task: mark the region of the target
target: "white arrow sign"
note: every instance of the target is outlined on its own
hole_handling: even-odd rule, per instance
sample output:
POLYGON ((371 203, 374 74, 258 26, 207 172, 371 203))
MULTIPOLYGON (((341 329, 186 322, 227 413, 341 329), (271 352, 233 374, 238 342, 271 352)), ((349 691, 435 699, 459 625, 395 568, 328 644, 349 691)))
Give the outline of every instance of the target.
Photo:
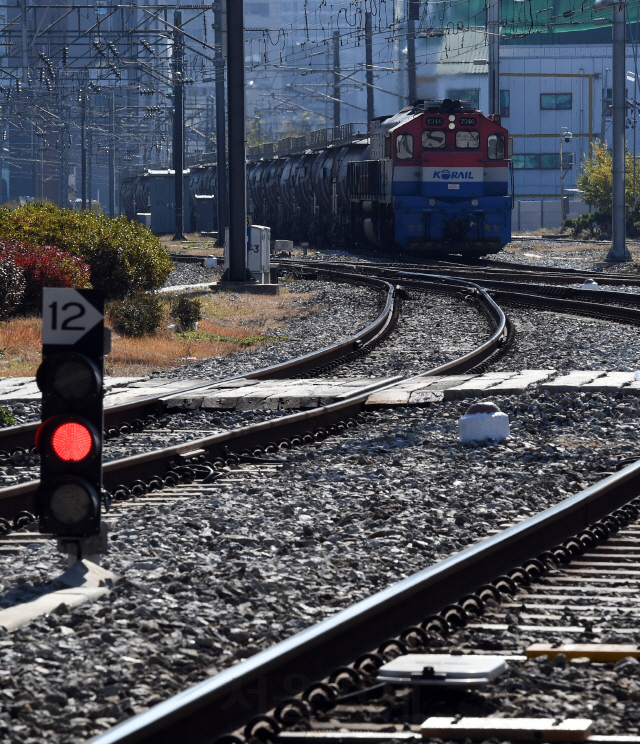
POLYGON ((90 330, 103 320, 103 315, 76 290, 69 288, 43 288, 43 311, 42 344, 74 345, 90 330))

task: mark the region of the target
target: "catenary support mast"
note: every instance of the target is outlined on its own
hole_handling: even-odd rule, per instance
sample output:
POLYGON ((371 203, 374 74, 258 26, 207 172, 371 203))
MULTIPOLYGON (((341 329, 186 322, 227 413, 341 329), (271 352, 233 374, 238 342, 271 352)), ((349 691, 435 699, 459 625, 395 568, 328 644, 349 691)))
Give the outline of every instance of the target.
POLYGON ((246 165, 245 82, 244 0, 227 0, 227 43, 228 55, 227 62, 229 167, 229 243, 227 247, 229 258, 229 268, 228 281, 233 282, 244 282, 246 277, 247 255, 246 165))

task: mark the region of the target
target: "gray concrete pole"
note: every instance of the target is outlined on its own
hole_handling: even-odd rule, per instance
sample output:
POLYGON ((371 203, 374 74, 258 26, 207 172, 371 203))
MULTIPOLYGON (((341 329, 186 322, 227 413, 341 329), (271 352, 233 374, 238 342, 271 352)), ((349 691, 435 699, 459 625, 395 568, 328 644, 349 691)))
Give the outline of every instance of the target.
POLYGON ((87 132, 87 142, 88 158, 87 162, 88 166, 87 171, 87 189, 88 207, 91 212, 92 210, 92 195, 93 191, 92 187, 93 183, 93 161, 92 157, 93 149, 93 142, 92 129, 90 125, 87 132))
POLYGON ((500 114, 500 84, 499 80, 500 50, 500 0, 490 0, 487 12, 487 27, 489 51, 488 67, 489 79, 489 114, 500 114))
POLYGON ((626 244, 625 170, 625 156, 626 82, 625 36, 626 32, 626 2, 612 4, 613 24, 612 29, 612 178, 612 245, 606 260, 615 262, 632 260, 626 244))
POLYGON ((86 117, 86 100, 87 96, 86 91, 83 87, 80 92, 81 98, 81 206, 83 211, 87 209, 87 140, 86 117))
POLYGON ((229 243, 227 247, 229 258, 229 270, 228 281, 233 282, 244 282, 246 277, 247 255, 246 163, 245 84, 244 0, 227 0, 227 40, 228 56, 227 61, 229 172, 229 243))
POLYGON ((416 35, 415 30, 415 21, 410 18, 407 22, 407 57, 408 79, 408 105, 413 105, 417 97, 416 78, 416 56, 415 39, 416 35))
POLYGON ((28 33, 27 0, 22 0, 20 5, 21 9, 21 31, 22 53, 22 73, 23 71, 22 85, 26 88, 29 84, 29 58, 28 33))
POLYGON ((228 221, 227 176, 226 147, 226 121, 224 81, 225 75, 225 65, 222 53, 222 12, 216 12, 215 44, 221 49, 216 55, 215 84, 216 130, 217 176, 217 211, 218 233, 217 246, 225 246, 225 231, 228 221))
POLYGON ((110 107, 109 127, 110 137, 108 157, 108 170, 109 186, 108 190, 109 206, 109 217, 116 217, 115 198, 115 155, 116 147, 115 136, 116 132, 115 117, 115 90, 111 90, 110 107))
POLYGON ((366 64, 366 82, 367 120, 368 127, 371 121, 374 117, 374 101, 372 45, 372 16, 371 12, 365 12, 365 42, 366 64))
POLYGON ((340 70, 340 35, 339 31, 334 31, 333 34, 333 116, 333 126, 336 127, 340 126, 341 113, 340 108, 340 78, 339 74, 340 70))
POLYGON ((182 15, 181 11, 174 11, 174 19, 173 78, 174 111, 173 122, 173 156, 174 178, 175 228, 174 240, 179 241, 185 239, 184 232, 184 185, 183 181, 184 159, 184 91, 183 68, 184 55, 183 40, 181 31, 182 15))

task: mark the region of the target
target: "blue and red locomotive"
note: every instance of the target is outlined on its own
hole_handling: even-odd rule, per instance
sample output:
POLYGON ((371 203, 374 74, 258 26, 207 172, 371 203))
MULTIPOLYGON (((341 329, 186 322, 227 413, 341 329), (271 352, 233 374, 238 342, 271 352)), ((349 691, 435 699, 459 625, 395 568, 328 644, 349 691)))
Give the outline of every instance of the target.
MULTIPOLYGON (((442 101, 420 101, 392 116, 376 117, 370 124, 369 135, 354 135, 350 125, 319 131, 248 150, 247 180, 250 213, 254 223, 272 228, 272 238, 306 241, 316 246, 351 247, 438 255, 455 254, 479 256, 500 251, 511 239, 510 167, 507 130, 500 125, 500 115, 485 116, 470 103, 446 99, 442 101)), ((195 230, 196 195, 215 194, 215 166, 202 166, 190 169, 190 218, 187 214, 185 228, 195 230)), ((128 214, 127 203, 143 203, 145 176, 123 183, 123 204, 128 214)))
POLYGON ((423 102, 390 118, 378 119, 372 122, 369 159, 349 165, 349 179, 351 235, 360 242, 364 238, 378 247, 393 244, 411 252, 460 253, 470 255, 479 255, 499 251, 511 238, 511 199, 509 189, 508 133, 500 124, 500 116, 485 116, 470 104, 447 100, 439 102, 423 102))

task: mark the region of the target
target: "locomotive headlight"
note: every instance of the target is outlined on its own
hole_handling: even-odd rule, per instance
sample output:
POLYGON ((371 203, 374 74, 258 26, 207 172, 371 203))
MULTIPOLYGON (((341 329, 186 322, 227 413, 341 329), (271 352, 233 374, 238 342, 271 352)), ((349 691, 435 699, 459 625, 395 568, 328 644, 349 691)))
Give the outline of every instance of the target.
POLYGON ((429 205, 431 206, 435 206, 436 202, 436 200, 434 199, 429 199, 429 205))
POLYGON ((449 123, 448 128, 451 130, 455 129, 455 123, 449 123))
POLYGON ((471 205, 475 207, 476 206, 478 206, 478 200, 476 199, 472 199, 471 201, 471 205))
POLYGON ((455 115, 449 115, 448 119, 449 119, 450 122, 455 122, 455 115))

